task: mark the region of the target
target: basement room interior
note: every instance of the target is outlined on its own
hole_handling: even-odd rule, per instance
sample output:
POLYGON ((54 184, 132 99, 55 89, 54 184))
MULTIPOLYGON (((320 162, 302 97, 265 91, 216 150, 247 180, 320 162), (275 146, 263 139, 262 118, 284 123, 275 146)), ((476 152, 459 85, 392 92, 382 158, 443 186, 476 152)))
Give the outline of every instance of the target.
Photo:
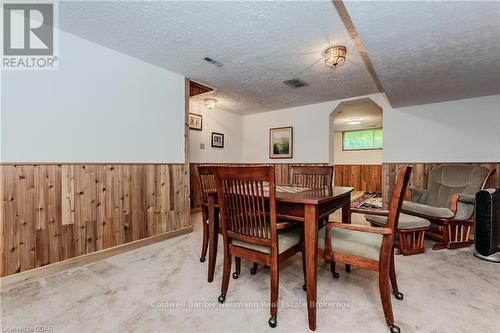
POLYGON ((1 6, 2 24, 0 143, 0 321, 1 332, 284 332, 499 333, 500 325, 500 1, 279 1, 135 1, 3 0, 1 6))

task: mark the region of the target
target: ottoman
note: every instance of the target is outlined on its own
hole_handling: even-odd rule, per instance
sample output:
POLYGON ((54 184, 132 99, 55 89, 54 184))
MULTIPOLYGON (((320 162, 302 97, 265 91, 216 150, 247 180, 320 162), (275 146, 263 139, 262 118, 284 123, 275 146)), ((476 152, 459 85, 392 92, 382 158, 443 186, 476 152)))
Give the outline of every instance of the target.
MULTIPOLYGON (((397 237, 395 243, 397 250, 396 254, 410 255, 425 252, 424 241, 425 233, 430 227, 430 221, 420 217, 405 214, 401 213, 399 217, 397 237)), ((387 221, 387 217, 383 216, 369 215, 365 215, 365 219, 373 226, 385 227, 387 221)))

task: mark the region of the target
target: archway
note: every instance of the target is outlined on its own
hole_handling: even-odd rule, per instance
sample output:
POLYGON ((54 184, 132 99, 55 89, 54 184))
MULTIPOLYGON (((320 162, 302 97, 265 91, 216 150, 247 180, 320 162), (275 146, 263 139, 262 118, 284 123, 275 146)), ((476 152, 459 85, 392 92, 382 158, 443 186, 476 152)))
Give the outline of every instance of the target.
POLYGON ((370 192, 381 192, 382 182, 381 172, 383 148, 382 142, 383 128, 383 109, 370 98, 361 98, 340 103, 331 113, 329 117, 329 161, 331 165, 335 165, 335 185, 355 187, 355 191, 370 192))

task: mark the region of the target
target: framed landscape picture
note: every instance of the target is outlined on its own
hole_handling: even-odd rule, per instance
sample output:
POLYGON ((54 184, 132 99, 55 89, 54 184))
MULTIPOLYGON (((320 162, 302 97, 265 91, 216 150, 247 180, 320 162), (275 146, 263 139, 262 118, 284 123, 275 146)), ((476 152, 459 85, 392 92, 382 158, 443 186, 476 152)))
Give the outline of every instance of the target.
POLYGON ((202 115, 191 113, 189 113, 189 127, 190 129, 199 130, 201 131, 202 129, 202 115))
POLYGON ((224 134, 220 133, 212 132, 211 146, 217 148, 224 148, 224 134))
POLYGON ((273 159, 280 158, 293 158, 293 127, 281 127, 279 128, 271 128, 269 134, 269 158, 273 159))

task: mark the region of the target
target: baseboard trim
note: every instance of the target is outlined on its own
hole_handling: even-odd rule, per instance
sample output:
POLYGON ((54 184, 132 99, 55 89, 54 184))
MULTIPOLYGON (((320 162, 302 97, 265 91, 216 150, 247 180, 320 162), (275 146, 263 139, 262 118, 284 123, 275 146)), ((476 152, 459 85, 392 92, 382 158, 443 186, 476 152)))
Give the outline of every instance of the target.
POLYGON ((69 259, 33 269, 7 276, 0 278, 0 289, 1 291, 9 289, 47 277, 69 269, 75 268, 113 256, 120 254, 142 247, 183 235, 193 231, 193 226, 188 227, 139 240, 120 245, 114 247, 91 253, 69 259))

